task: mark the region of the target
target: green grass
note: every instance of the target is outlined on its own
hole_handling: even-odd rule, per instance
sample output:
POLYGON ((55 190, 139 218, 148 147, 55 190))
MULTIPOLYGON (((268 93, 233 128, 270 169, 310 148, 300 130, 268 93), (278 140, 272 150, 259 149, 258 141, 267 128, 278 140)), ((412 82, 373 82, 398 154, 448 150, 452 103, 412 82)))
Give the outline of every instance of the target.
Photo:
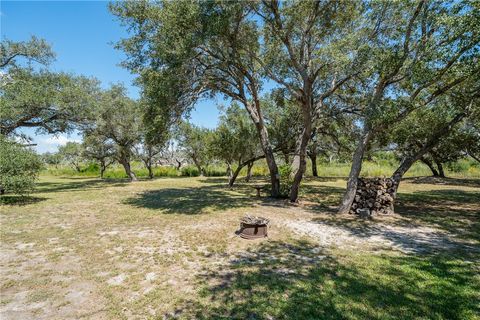
POLYGON ((327 257, 318 261, 315 246, 308 242, 295 242, 288 244, 274 241, 263 245, 251 253, 250 261, 232 266, 232 271, 226 274, 220 271, 209 273, 199 281, 204 285, 201 292, 203 304, 195 305, 195 316, 201 319, 225 319, 229 318, 244 319, 385 319, 473 319, 478 316, 479 278, 476 268, 462 259, 449 256, 417 257, 402 256, 393 254, 376 254, 361 252, 338 251, 335 257, 326 252, 319 252, 327 257), (221 282, 213 286, 205 284, 212 279, 217 282, 219 277, 221 282), (309 258, 311 262, 306 267, 304 258, 309 258), (216 303, 212 308, 211 303, 213 299, 216 303))
MULTIPOLYGON (((0 309, 1 319, 48 318, 161 319, 165 318, 206 319, 480 319, 480 281, 480 180, 475 178, 463 179, 441 179, 409 178, 402 182, 395 215, 379 217, 372 221, 361 221, 350 216, 332 216, 345 186, 345 180, 330 173, 328 178, 307 178, 302 187, 301 204, 293 206, 284 201, 255 197, 255 190, 241 178, 234 189, 228 189, 226 177, 189 178, 165 177, 131 183, 124 179, 104 179, 79 177, 41 176, 36 192, 29 198, 3 196, 0 206, 2 267, 0 309), (268 239, 255 241, 243 240, 234 236, 239 218, 247 213, 267 216, 272 222, 268 239), (318 239, 293 232, 287 225, 294 222, 319 223, 338 233, 338 239, 344 232, 358 241, 351 244, 328 242, 319 245, 318 239), (454 246, 429 247, 435 239, 418 239, 409 243, 399 228, 415 229, 434 228, 438 234, 447 234, 454 246), (398 246, 425 246, 428 250, 405 253, 389 245, 380 247, 370 246, 365 239, 381 237, 398 246)), ((251 183, 265 182, 260 176, 251 183)))

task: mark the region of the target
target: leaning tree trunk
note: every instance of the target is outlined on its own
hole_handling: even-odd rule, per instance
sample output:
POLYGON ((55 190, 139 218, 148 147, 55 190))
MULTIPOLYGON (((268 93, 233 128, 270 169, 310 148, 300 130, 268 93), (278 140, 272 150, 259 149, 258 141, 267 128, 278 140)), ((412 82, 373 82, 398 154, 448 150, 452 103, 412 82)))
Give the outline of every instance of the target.
POLYGON ((247 173, 245 181, 248 182, 249 182, 252 176, 252 170, 254 163, 253 161, 247 164, 247 173))
POLYGON ((458 122, 460 122, 466 115, 465 111, 458 114, 448 123, 442 128, 433 134, 423 146, 417 151, 404 157, 404 158, 399 166, 392 176, 392 178, 395 182, 395 189, 394 198, 396 196, 400 182, 404 174, 409 170, 412 165, 424 155, 437 145, 441 137, 446 136, 458 122))
POLYGON ((138 180, 135 174, 131 169, 131 167, 130 162, 126 159, 121 159, 120 162, 124 168, 127 175, 131 182, 132 181, 136 181, 138 180))
POLYGON ((470 150, 467 149, 467 153, 471 158, 480 163, 480 157, 476 155, 475 154, 475 153, 470 151, 470 150))
POLYGON ((260 101, 256 96, 254 99, 254 104, 249 103, 245 102, 245 106, 249 114, 255 125, 260 141, 261 146, 264 153, 268 168, 269 168, 271 187, 271 196, 275 198, 280 197, 280 179, 279 174, 278 167, 276 163, 272 146, 269 139, 268 132, 263 119, 260 109, 260 101))
POLYGON ((311 135, 312 119, 309 106, 303 106, 303 123, 304 127, 298 139, 296 144, 296 148, 294 158, 292 164, 292 169, 293 181, 290 192, 289 198, 291 202, 297 202, 298 198, 299 190, 302 179, 306 169, 306 162, 307 148, 311 135))
POLYGON ((363 156, 366 150, 372 135, 372 133, 369 129, 365 129, 363 134, 357 145, 353 158, 352 164, 347 183, 347 188, 344 194, 342 201, 338 210, 338 213, 345 214, 349 212, 354 199, 356 193, 358 180, 361 170, 362 166, 363 156))
POLYGON ((233 185, 235 181, 243 167, 247 166, 247 178, 255 161, 259 160, 260 159, 265 158, 265 155, 261 155, 254 157, 243 162, 244 163, 239 163, 237 168, 236 169, 233 173, 231 178, 229 180, 229 187, 233 187, 233 185))
POLYGON ((232 174, 229 179, 229 187, 232 188, 240 172, 243 167, 241 164, 239 164, 235 171, 232 172, 232 174))
POLYGON ((427 158, 423 157, 419 160, 423 163, 428 166, 431 171, 433 176, 439 176, 439 174, 438 172, 431 161, 427 158))
POLYGON ((410 168, 418 159, 421 155, 420 156, 421 151, 418 151, 416 155, 412 155, 404 158, 392 176, 393 181, 394 179, 395 185, 395 189, 394 196, 396 196, 400 182, 402 179, 404 175, 410 168))

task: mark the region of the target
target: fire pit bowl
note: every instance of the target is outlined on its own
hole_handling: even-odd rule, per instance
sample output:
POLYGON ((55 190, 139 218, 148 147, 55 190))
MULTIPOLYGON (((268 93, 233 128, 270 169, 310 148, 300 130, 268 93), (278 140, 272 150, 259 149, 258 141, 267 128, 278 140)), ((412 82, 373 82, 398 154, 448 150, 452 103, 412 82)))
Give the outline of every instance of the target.
POLYGON ((240 224, 240 230, 237 231, 237 234, 241 237, 245 239, 252 239, 263 238, 268 236, 268 226, 269 220, 265 218, 261 217, 256 217, 246 216, 241 219, 240 224))

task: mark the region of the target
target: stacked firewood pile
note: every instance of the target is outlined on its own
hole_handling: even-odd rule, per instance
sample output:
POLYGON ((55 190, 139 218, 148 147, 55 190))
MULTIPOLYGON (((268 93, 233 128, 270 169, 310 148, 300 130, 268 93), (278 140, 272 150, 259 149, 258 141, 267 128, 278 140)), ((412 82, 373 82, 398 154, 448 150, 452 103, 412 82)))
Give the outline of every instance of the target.
POLYGON ((374 215, 380 213, 386 214, 393 213, 393 206, 395 187, 395 183, 393 179, 389 178, 359 178, 355 198, 350 210, 350 214, 358 214, 365 211, 365 209, 369 210, 369 215, 374 215))
POLYGON ((269 219, 262 217, 255 216, 251 216, 247 214, 247 215, 241 218, 240 220, 241 224, 256 225, 268 225, 269 221, 269 219))

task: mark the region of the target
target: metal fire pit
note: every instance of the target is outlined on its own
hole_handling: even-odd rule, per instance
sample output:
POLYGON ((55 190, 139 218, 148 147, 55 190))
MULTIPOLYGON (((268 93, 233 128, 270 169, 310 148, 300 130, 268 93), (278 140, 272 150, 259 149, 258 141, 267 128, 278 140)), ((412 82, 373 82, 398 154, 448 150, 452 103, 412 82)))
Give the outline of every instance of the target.
POLYGON ((265 218, 261 217, 255 217, 247 216, 242 218, 240 224, 240 230, 237 231, 237 234, 241 237, 245 239, 252 239, 263 238, 268 236, 268 226, 269 220, 265 218))

